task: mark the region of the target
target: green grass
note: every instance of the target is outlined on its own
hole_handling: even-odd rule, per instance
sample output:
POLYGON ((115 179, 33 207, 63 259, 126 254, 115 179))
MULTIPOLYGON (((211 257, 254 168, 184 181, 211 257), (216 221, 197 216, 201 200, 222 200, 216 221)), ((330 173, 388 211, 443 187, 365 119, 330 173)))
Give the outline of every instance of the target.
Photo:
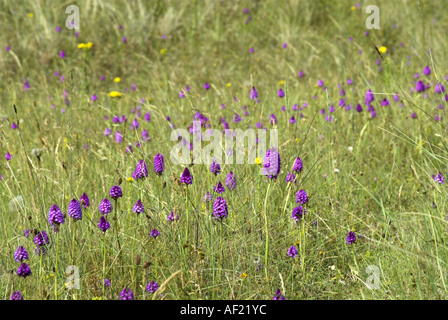
POLYGON ((138 299, 271 299, 278 287, 287 299, 447 299, 447 184, 437 184, 430 176, 439 172, 447 174, 446 102, 433 91, 436 82, 445 82, 447 43, 442 1, 360 1, 360 8, 350 9, 357 1, 99 1, 1 1, 0 6, 0 121, 0 154, 13 153, 12 161, 0 160, 0 261, 0 298, 9 299, 13 291, 20 290, 26 299, 116 299, 127 285, 138 299), (188 190, 177 182, 185 166, 172 164, 168 155, 176 142, 170 140, 171 130, 165 116, 170 116, 175 127, 188 129, 197 110, 209 117, 212 128, 222 129, 219 119, 223 115, 232 128, 246 129, 260 121, 270 130, 269 116, 276 114, 282 169, 276 182, 259 175, 254 159, 243 165, 221 163, 222 173, 215 178, 204 163, 189 167, 195 180, 188 190), (213 202, 205 203, 201 198, 232 170, 237 178, 237 190, 224 192, 230 215, 220 223, 212 219, 213 202), (54 202, 67 214, 68 203, 86 192, 92 203, 78 223, 68 217, 55 235, 48 223, 48 211, 54 202), (108 217, 111 227, 104 236, 98 228, 100 202, 121 179, 124 194, 108 217), (51 238, 45 257, 34 255, 34 234, 27 239, 22 235, 25 229, 45 230, 51 238), (32 275, 24 280, 15 275, 18 265, 13 256, 19 244, 27 248, 32 275), (304 220, 297 224, 290 219, 298 189, 305 189, 309 196, 304 220), (80 36, 65 28, 65 8, 72 3, 80 6, 80 36), (367 4, 380 7, 381 29, 364 36, 367 4), (286 184, 285 178, 297 156, 304 161, 304 170, 298 176, 299 185, 286 184), (148 163, 149 178, 143 181, 127 182, 140 158, 148 163), (80 289, 67 289, 65 269, 72 264, 79 267, 80 289), (368 290, 366 268, 372 264, 380 269, 380 289, 368 290), (140 105, 142 114, 151 111, 150 123, 141 118, 138 132, 128 130, 134 116, 130 110, 140 105), (431 86, 427 99, 413 91, 416 71, 431 86), (339 108, 339 84, 343 85, 349 105, 362 104, 363 112, 339 108), (376 119, 365 110, 365 92, 370 88, 375 94, 376 119), (151 168, 156 152, 165 156, 165 173, 158 177, 151 168), (103 135, 105 128, 123 132, 124 144, 103 135), (126 114, 127 124, 113 124, 102 117, 126 114), (337 108, 330 123, 318 112, 332 105, 337 108), (146 213, 136 216, 131 208, 141 197, 146 213), (345 239, 350 230, 361 236, 355 245, 347 245, 345 239), (155 295, 145 292, 149 280, 162 285, 155 295), (248 100, 251 86, 257 87, 261 104, 248 100), (375 46, 389 49, 379 67, 375 46), (12 199, 20 194, 25 202, 17 208, 9 207, 12 199), (300 251, 294 260, 286 254, 292 244, 300 251), (165 221, 171 210, 181 218, 175 223, 165 221), (193 89, 181 100, 178 94, 187 84, 193 89), (152 141, 141 142, 141 130, 148 130, 152 141), (79 43, 94 42, 90 50, 77 49, 79 43), (328 92, 314 86, 320 78, 325 81, 328 92), (110 91, 122 92, 121 99, 107 98, 110 91), (231 121, 236 111, 244 120, 236 125, 231 121), (400 93, 404 107, 393 101, 394 93, 400 93), (293 113, 292 107, 306 102, 309 106, 293 113), (162 233, 157 239, 148 236, 155 227, 162 233), (143 143, 131 153, 126 153, 126 146, 143 143), (103 276, 111 280, 112 287, 103 289, 103 276), (392 105, 381 108, 380 101, 387 96, 392 105), (422 75, 426 64, 432 68, 431 76, 422 75), (276 95, 279 88, 286 89, 284 100, 276 95), (21 90, 27 77, 31 89, 21 90), (203 82, 210 82, 211 90, 204 91, 203 82), (69 105, 64 104, 64 89, 68 93, 69 105), (300 69, 306 74, 302 79, 296 76, 300 69), (10 128, 19 119, 19 130, 10 128), (288 123, 294 113, 297 124, 288 123), (345 85, 348 78, 353 79, 353 86, 345 85), (243 118, 245 104, 250 115, 243 118), (62 83, 55 70, 66 78, 62 83), (39 158, 33 149, 42 149, 39 158), (67 57, 58 58, 62 49, 67 57), (98 101, 89 100, 94 93, 98 101))

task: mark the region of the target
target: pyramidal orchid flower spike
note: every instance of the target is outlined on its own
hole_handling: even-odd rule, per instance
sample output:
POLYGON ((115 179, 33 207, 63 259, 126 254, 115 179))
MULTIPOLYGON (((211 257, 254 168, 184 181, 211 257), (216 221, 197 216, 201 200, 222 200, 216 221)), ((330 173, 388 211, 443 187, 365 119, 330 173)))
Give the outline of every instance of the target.
POLYGON ((14 255, 14 260, 17 262, 21 262, 29 259, 29 256, 27 251, 23 246, 19 246, 15 252, 14 255))
POLYGON ((214 161, 213 161, 210 166, 210 172, 216 175, 221 173, 221 168, 218 162, 214 161))
POLYGON ((123 196, 121 187, 117 185, 111 188, 110 191, 109 195, 110 195, 112 199, 117 200, 119 198, 123 196))
POLYGON ((100 217, 100 220, 98 224, 98 228, 104 233, 110 228, 110 224, 107 220, 104 215, 100 217))
POLYGON ((220 221, 228 216, 228 209, 227 204, 225 199, 221 197, 217 197, 214 202, 213 207, 213 217, 214 215, 215 219, 219 219, 220 221))
POLYGON ((102 200, 99 206, 99 210, 101 214, 106 215, 107 215, 111 212, 112 212, 113 207, 109 199, 106 198, 102 200))
POLYGON ((48 217, 48 221, 51 226, 53 227, 55 232, 59 231, 58 230, 58 226, 61 224, 64 224, 64 220, 65 220, 64 216, 60 208, 55 204, 53 204, 49 211, 48 217))
POLYGON ((160 175, 163 173, 164 169, 164 158, 162 154, 158 153, 157 153, 154 158, 154 172, 159 175, 160 175))
POLYGON ((225 190, 225 189, 221 182, 220 180, 214 188, 214 192, 216 192, 220 194, 226 191, 225 190))
POLYGON ((236 179, 234 173, 231 171, 230 171, 226 178, 226 186, 231 190, 232 190, 236 189, 237 183, 236 184, 236 179))
POLYGON ((90 201, 86 193, 83 193, 81 197, 80 198, 81 205, 85 208, 88 208, 90 205, 90 201))
POLYGON ((275 147, 271 147, 271 148, 267 150, 266 155, 264 161, 264 175, 268 176, 269 179, 276 179, 280 172, 281 164, 280 155, 278 151, 275 147))
POLYGON ((193 181, 193 177, 190 172, 188 168, 189 167, 185 167, 185 168, 181 176, 181 180, 180 178, 181 183, 185 183, 187 185, 191 185, 193 181))
POLYGON ((133 208, 133 212, 138 214, 143 213, 144 213, 144 207, 141 201, 141 199, 139 199, 136 203, 133 208))
POLYGON ((138 161, 136 168, 133 173, 132 177, 136 180, 143 179, 148 177, 148 172, 146 164, 144 160, 143 159, 138 161))
POLYGON ((68 215, 76 221, 78 220, 82 220, 82 209, 80 204, 76 199, 72 199, 68 207, 68 215))

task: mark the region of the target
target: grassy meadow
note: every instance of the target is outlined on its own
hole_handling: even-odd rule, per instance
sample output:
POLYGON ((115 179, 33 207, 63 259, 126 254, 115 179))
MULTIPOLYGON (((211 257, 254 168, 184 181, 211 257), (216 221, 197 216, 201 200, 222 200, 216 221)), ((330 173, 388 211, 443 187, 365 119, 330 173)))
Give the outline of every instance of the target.
POLYGON ((140 300, 257 299, 448 299, 448 256, 447 185, 441 177, 447 174, 447 87, 448 21, 443 14, 448 1, 398 1, 188 0, 89 0, 77 1, 31 0, 0 0, 0 299, 22 298, 26 300, 119 299, 125 296, 140 300), (213 175, 208 164, 174 164, 169 154, 178 141, 170 137, 174 129, 187 129, 199 118, 203 121, 202 131, 232 129, 277 129, 281 168, 276 179, 258 174, 266 162, 264 154, 250 160, 246 148, 244 165, 220 162, 221 172, 213 175), (380 29, 366 29, 367 5, 379 6, 380 29), (79 6, 79 30, 66 28, 67 6, 79 6), (215 217, 218 196, 225 199, 229 214, 220 220, 215 217), (142 179, 132 177, 140 160, 144 160, 149 174, 142 179), (56 203, 65 223, 50 223, 49 214, 56 203), (296 181, 286 182, 298 157, 303 161, 303 170, 294 172, 296 181), (164 155, 163 172, 155 173, 155 154, 164 155), (99 209, 104 198, 110 199, 112 211, 104 216, 99 209), (300 189, 306 191, 309 201, 300 205, 295 198, 300 189), (237 188, 231 189, 225 182, 230 171, 234 173, 237 188), (300 220, 292 219, 293 209, 300 206, 305 212, 300 220), (188 167, 193 181, 188 186, 181 177, 188 167), (123 194, 115 200, 109 191, 117 185, 123 194), (97 226, 102 219, 111 225, 105 233, 97 226), (134 206, 140 198, 145 211, 137 214, 134 206), (219 181, 224 187, 224 193, 213 192, 219 181), (349 231, 356 235, 356 241, 348 244, 349 231), (73 216, 81 204, 82 220, 73 216), (28 254, 15 254, 21 245, 28 254), (253 86, 259 97, 251 100, 253 86), (203 201, 208 191, 214 199, 203 201), (86 193, 90 206, 81 197, 86 193))

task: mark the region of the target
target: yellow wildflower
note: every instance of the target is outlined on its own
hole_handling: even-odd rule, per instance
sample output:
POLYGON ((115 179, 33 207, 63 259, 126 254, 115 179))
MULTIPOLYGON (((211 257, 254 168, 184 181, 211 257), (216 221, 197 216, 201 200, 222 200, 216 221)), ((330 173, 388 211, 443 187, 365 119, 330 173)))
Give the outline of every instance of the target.
POLYGON ((134 181, 133 177, 128 177, 127 180, 129 182, 133 182, 134 181))
POLYGON ((162 55, 166 55, 167 54, 167 50, 168 49, 164 48, 160 50, 160 54, 162 55))
POLYGON ((122 80, 121 79, 120 77, 115 77, 117 78, 114 78, 113 82, 118 83, 122 80))
POLYGON ((357 7, 353 6, 351 8, 352 11, 356 10, 356 8, 357 7))
POLYGON ((255 163, 259 165, 262 164, 263 160, 261 157, 257 157, 255 160, 255 163))
POLYGON ((93 43, 91 42, 86 43, 88 44, 82 43, 78 44, 78 48, 82 49, 86 49, 86 50, 90 49, 93 45, 93 43))
POLYGON ((248 275, 246 274, 248 273, 243 273, 241 276, 242 279, 246 279, 248 275))
POLYGON ((34 14, 32 13, 28 13, 29 18, 33 18, 34 16, 34 14))
POLYGON ((387 47, 383 46, 378 49, 378 50, 381 54, 385 54, 387 51, 388 50, 387 47))
POLYGON ((279 87, 280 86, 284 85, 285 81, 283 80, 282 80, 278 82, 279 87))
POLYGON ((232 87, 231 86, 231 83, 227 83, 226 86, 228 88, 232 87))
POLYGON ((116 91, 113 91, 109 93, 108 96, 113 98, 117 97, 115 98, 119 98, 121 97, 121 93, 116 91))

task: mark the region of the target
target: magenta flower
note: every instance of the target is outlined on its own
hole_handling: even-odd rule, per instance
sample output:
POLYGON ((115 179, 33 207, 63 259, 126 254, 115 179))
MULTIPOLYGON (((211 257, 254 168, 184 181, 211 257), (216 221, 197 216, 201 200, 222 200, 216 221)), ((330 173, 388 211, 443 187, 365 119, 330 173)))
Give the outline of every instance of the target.
POLYGON ((98 228, 104 233, 110 228, 110 224, 105 217, 106 216, 101 216, 98 224, 98 228))
POLYGON ((111 212, 113 208, 111 202, 106 198, 104 199, 103 199, 99 206, 99 210, 102 215, 107 215, 111 212))
POLYGON ((80 204, 77 199, 72 199, 68 207, 68 215, 76 221, 77 220, 82 220, 82 209, 80 204))
POLYGON ((284 90, 280 88, 278 91, 278 96, 279 98, 283 98, 285 95, 284 91, 282 91, 284 90))
POLYGON ((268 176, 271 179, 276 179, 279 173, 280 173, 281 165, 281 161, 280 156, 278 151, 275 147, 271 147, 271 148, 267 150, 264 161, 264 175, 268 176))
POLYGON ((181 176, 181 183, 184 183, 188 185, 188 184, 192 184, 193 178, 193 177, 190 172, 188 168, 189 167, 185 167, 185 168, 181 176))
POLYGON ((304 204, 308 202, 308 196, 306 192, 302 189, 298 191, 296 195, 296 203, 304 204))
POLYGON ((153 229, 150 233, 150 237, 155 238, 160 235, 160 233, 157 229, 153 229))
POLYGON ((164 158, 162 154, 158 153, 157 153, 154 158, 154 170, 156 174, 160 175, 163 173, 164 169, 164 158))
POLYGON ((225 199, 221 197, 217 197, 214 202, 213 207, 213 214, 215 218, 216 219, 220 219, 220 221, 228 216, 228 209, 227 204, 225 199))
POLYGON ((114 185, 110 190, 109 195, 115 200, 123 196, 121 187, 118 185, 114 185))
POLYGON ((141 201, 141 199, 139 199, 136 203, 133 208, 133 212, 138 214, 143 213, 144 213, 144 207, 141 201))
POLYGON ((136 118, 135 118, 132 123, 132 127, 136 129, 138 129, 139 125, 138 119, 136 118))
POLYGON ((27 78, 25 78, 24 81, 23 90, 25 91, 29 89, 30 89, 30 85, 27 78))
POLYGON ((432 175, 432 177, 434 180, 435 181, 441 184, 444 184, 445 180, 445 178, 440 172, 436 175, 432 175))
POLYGON ((298 251, 296 247, 293 245, 288 249, 287 253, 290 257, 294 258, 298 255, 298 251))
POLYGON ((250 89, 249 99, 254 100, 256 100, 258 97, 258 93, 254 86, 253 86, 251 90, 250 89))
POLYGON ((90 205, 90 201, 87 195, 85 194, 87 193, 83 193, 80 198, 80 202, 81 204, 84 208, 88 208, 90 205))
POLYGON ((148 172, 146 164, 144 160, 142 159, 141 161, 140 159, 136 167, 136 168, 133 173, 133 178, 137 180, 139 179, 143 179, 147 177, 148 177, 148 172))
POLYGON ((354 232, 350 231, 347 236, 346 241, 347 244, 352 244, 356 242, 357 241, 356 234, 355 236, 354 232))
POLYGON ((123 137, 120 131, 117 131, 115 134, 115 139, 116 143, 122 143, 123 141, 123 137))

